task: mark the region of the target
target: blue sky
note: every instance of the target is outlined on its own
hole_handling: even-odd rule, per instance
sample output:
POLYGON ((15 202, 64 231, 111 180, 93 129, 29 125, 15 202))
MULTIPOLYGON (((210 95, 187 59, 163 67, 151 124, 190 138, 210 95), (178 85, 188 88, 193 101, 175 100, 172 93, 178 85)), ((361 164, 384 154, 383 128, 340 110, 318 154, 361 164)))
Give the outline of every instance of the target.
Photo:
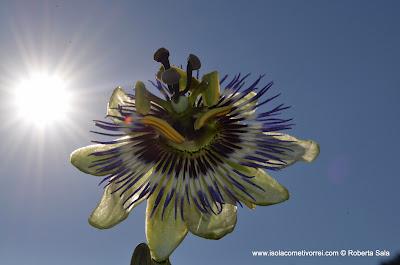
POLYGON ((163 46, 169 48, 173 63, 184 63, 188 54, 193 53, 202 58, 202 72, 214 70, 230 74, 251 72, 254 78, 259 74, 266 74, 265 81, 275 80, 274 91, 283 93, 279 100, 292 106, 286 115, 295 118, 296 127, 289 133, 318 141, 322 147, 320 157, 312 164, 299 164, 272 174, 291 191, 291 199, 285 203, 269 207, 259 207, 254 211, 240 208, 237 227, 233 233, 218 241, 206 240, 189 235, 172 255, 172 264, 261 264, 290 265, 377 264, 386 258, 375 257, 351 258, 283 258, 252 257, 251 250, 296 250, 387 249, 394 255, 400 250, 400 234, 398 154, 400 77, 399 2, 387 1, 235 1, 113 1, 13 1, 0 1, 0 98, 1 104, 0 151, 0 263, 5 265, 28 264, 128 264, 134 247, 145 240, 144 227, 144 205, 137 207, 125 222, 107 231, 96 230, 87 224, 87 218, 101 196, 102 190, 97 186, 99 179, 79 172, 68 163, 69 154, 76 148, 87 145, 96 136, 88 132, 94 128, 91 120, 104 117, 107 100, 115 86, 121 85, 128 89, 138 80, 152 79, 158 66, 152 59, 154 50, 163 46), (68 123, 59 123, 42 130, 35 128, 26 120, 15 120, 11 94, 15 80, 37 69, 65 72, 70 79, 69 89, 77 96, 68 123))

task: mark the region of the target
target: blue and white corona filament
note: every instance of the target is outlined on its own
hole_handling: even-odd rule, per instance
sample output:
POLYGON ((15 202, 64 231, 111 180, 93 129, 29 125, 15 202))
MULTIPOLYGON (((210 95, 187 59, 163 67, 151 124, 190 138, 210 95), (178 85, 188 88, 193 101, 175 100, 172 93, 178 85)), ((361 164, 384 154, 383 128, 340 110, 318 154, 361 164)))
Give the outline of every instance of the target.
POLYGON ((170 65, 168 49, 160 48, 154 55, 154 60, 162 64, 155 81, 149 81, 164 97, 158 97, 147 90, 143 82, 138 81, 135 85, 134 94, 129 94, 119 87, 115 89, 108 104, 107 114, 109 121, 96 120, 95 125, 103 130, 95 133, 115 137, 107 141, 95 141, 94 145, 78 149, 71 154, 71 163, 85 173, 103 177, 102 182, 106 186, 102 199, 89 218, 90 224, 101 229, 110 228, 125 219, 135 206, 147 199, 146 220, 146 234, 152 258, 158 262, 164 262, 189 232, 208 239, 218 239, 233 231, 237 218, 237 205, 245 205, 253 209, 256 205, 270 205, 282 202, 290 198, 287 189, 267 174, 265 170, 278 170, 299 161, 311 162, 319 155, 319 148, 316 142, 309 140, 301 140, 283 133, 292 127, 291 119, 280 118, 280 113, 289 107, 282 104, 272 104, 279 95, 268 95, 273 82, 261 85, 262 76, 246 86, 249 75, 236 75, 229 82, 227 76, 220 78, 219 73, 215 71, 198 78, 198 71, 201 66, 199 58, 191 54, 188 58, 186 70, 170 65), (262 105, 265 111, 257 112, 262 105), (193 75, 193 71, 197 71, 197 79, 193 75))

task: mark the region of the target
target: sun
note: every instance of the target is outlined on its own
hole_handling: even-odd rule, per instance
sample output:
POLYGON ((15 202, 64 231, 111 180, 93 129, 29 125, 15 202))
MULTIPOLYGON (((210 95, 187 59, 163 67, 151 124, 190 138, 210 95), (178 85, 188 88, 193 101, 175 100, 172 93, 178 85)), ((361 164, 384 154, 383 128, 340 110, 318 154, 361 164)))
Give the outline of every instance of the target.
POLYGON ((19 118, 24 121, 41 127, 65 120, 67 116, 70 106, 71 95, 68 93, 66 80, 64 80, 61 76, 48 74, 49 73, 34 73, 20 81, 15 90, 15 105, 19 118))

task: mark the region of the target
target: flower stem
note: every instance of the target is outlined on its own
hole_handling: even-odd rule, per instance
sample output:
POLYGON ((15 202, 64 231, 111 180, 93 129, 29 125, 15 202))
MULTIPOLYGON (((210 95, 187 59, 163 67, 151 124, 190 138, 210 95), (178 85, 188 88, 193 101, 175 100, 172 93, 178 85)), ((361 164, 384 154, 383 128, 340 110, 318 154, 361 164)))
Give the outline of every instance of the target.
POLYGON ((171 265, 169 259, 166 260, 160 263, 155 261, 151 258, 150 251, 146 243, 140 243, 135 249, 132 255, 131 261, 130 265, 171 265))

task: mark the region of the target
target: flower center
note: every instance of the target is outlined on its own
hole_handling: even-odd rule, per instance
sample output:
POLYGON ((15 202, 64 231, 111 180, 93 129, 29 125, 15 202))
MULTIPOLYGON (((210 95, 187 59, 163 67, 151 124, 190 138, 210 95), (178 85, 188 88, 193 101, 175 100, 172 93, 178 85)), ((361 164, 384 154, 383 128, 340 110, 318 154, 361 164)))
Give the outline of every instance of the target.
POLYGON ((193 125, 194 118, 192 121, 191 126, 185 126, 185 124, 181 122, 174 124, 174 127, 185 136, 185 141, 181 144, 171 141, 167 140, 166 145, 173 148, 177 150, 191 153, 195 153, 200 151, 200 150, 205 148, 213 143, 214 139, 217 138, 218 132, 218 125, 214 122, 210 123, 198 130, 194 130, 193 125))

